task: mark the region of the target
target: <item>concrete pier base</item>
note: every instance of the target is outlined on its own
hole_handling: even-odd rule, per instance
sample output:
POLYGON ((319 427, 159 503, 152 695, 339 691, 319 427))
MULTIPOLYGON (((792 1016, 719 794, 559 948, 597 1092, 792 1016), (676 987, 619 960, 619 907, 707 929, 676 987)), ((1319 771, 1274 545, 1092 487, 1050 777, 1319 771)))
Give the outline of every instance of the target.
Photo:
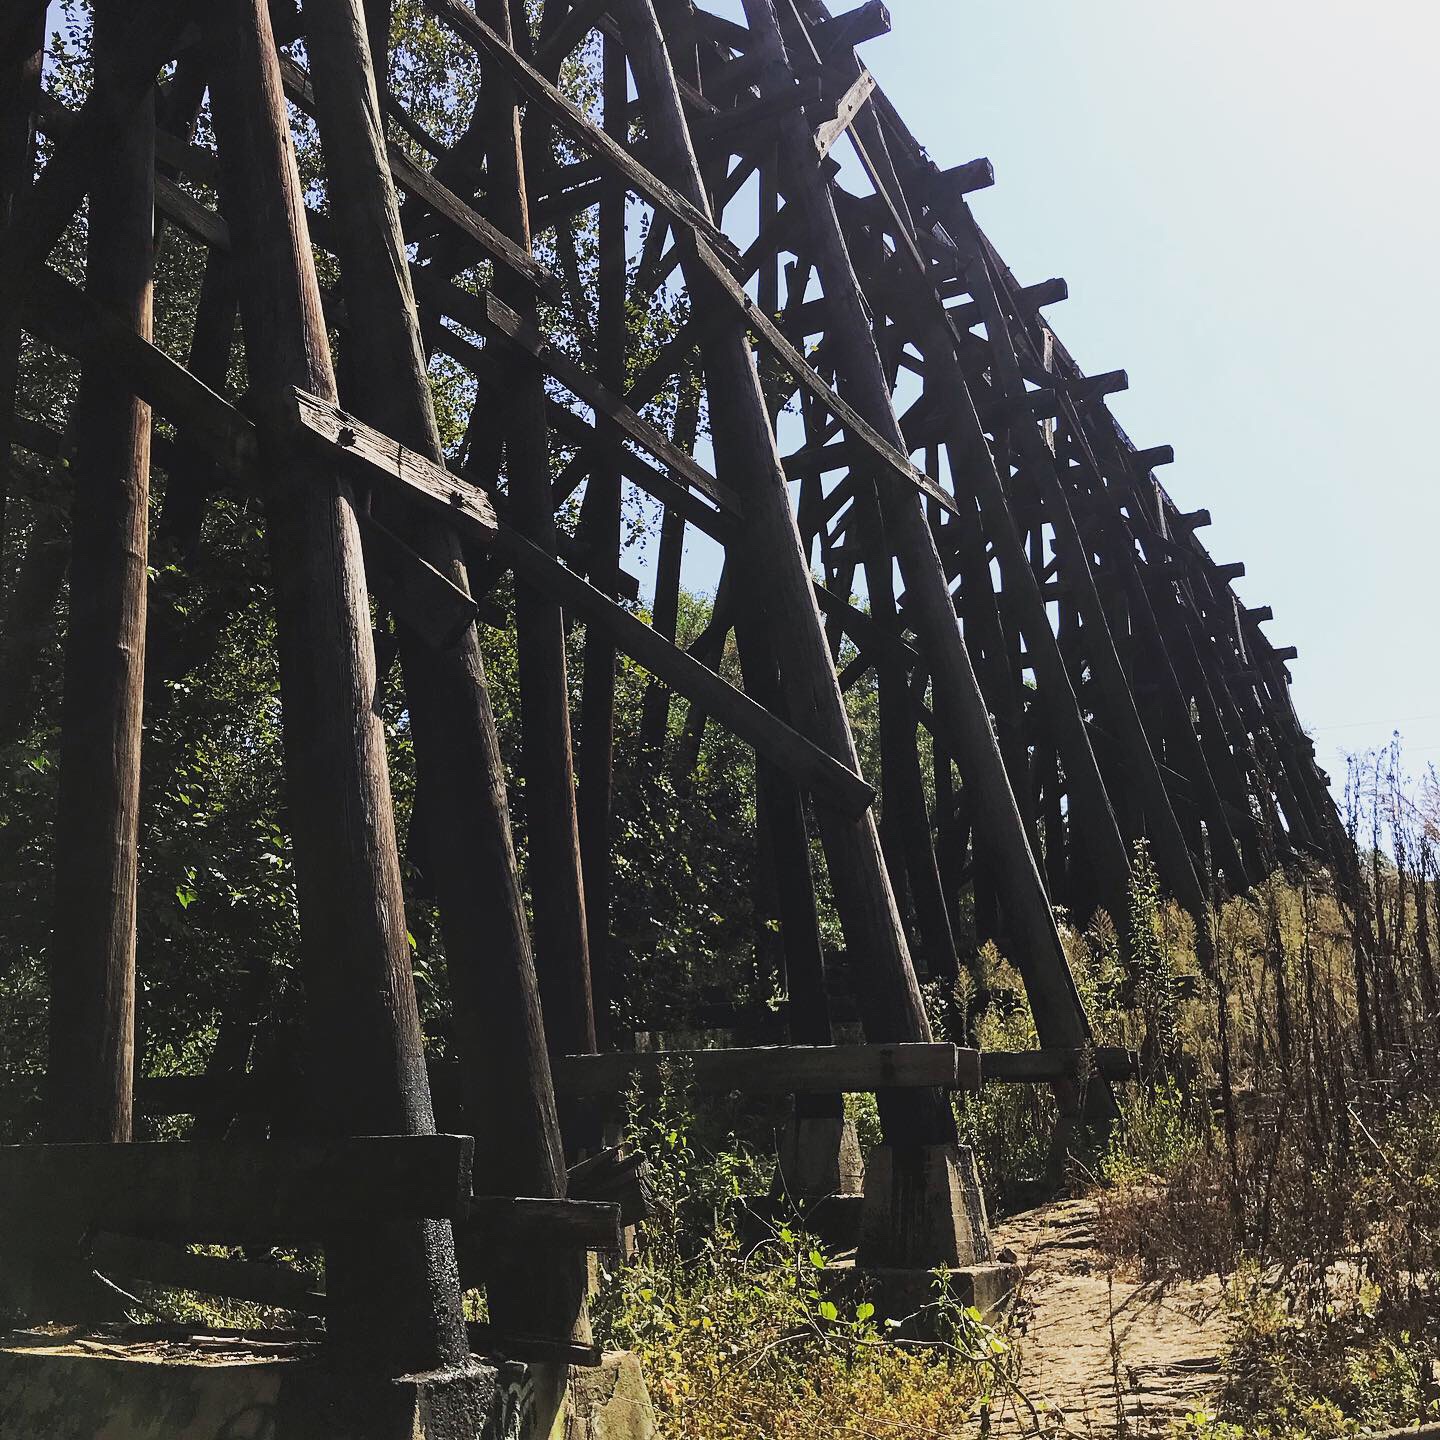
POLYGON ((790 1118, 781 1137, 775 1187, 778 1194, 802 1201, 813 1201, 839 1195, 860 1193, 864 1182, 864 1166, 854 1122, 842 1116, 815 1116, 796 1114, 790 1118))
POLYGON ((610 1355, 597 1371, 572 1372, 562 1365, 474 1361, 462 1369, 387 1379, 331 1371, 323 1365, 314 1342, 275 1343, 221 1336, 134 1340, 114 1335, 29 1331, 0 1338, 0 1436, 52 1440, 651 1440, 655 1424, 637 1362, 631 1356, 610 1355))
POLYGON ((994 1259, 984 1203, 971 1149, 951 1143, 930 1145, 878 1146, 870 1158, 865 1180, 858 1262, 864 1268, 933 1270, 937 1266, 962 1267, 994 1259))

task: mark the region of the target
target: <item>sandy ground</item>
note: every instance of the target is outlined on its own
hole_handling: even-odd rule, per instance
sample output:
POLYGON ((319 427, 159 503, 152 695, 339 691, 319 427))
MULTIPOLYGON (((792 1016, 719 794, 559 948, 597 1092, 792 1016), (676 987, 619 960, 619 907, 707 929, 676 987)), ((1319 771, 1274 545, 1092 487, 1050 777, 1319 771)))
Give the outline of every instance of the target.
POLYGON ((1203 1407, 1218 1378, 1223 1331, 1219 1282, 1159 1284, 1110 1275, 1093 1242, 1094 1203, 1088 1201, 1064 1201, 1014 1216, 995 1227, 995 1245, 1013 1250, 1027 1270, 1016 1326, 1022 1371, 1019 1385, 1039 1412, 1033 1417, 1024 1405, 994 1422, 993 1435, 1155 1436, 1169 1434, 1173 1421, 1203 1407))

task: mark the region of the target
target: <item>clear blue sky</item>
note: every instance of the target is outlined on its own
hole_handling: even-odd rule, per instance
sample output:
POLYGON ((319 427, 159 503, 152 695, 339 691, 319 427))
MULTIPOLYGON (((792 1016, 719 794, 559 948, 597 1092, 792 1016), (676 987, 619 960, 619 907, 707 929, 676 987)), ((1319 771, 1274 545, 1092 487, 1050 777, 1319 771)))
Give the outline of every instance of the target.
POLYGON ((1248 564, 1238 588, 1247 603, 1273 605, 1272 639, 1299 647, 1292 694, 1334 779, 1344 778, 1339 752, 1384 743, 1398 726, 1413 769, 1440 760, 1440 668, 1434 657, 1436 548, 1440 543, 1440 465, 1433 436, 1440 383, 1440 159, 1439 5, 1430 0, 1209 0, 890 0, 894 32, 863 47, 866 59, 935 160, 945 166, 986 154, 996 165, 996 188, 972 197, 977 215, 1023 283, 1063 275, 1072 298, 1047 313, 1066 344, 1088 370, 1128 369, 1132 389, 1110 403, 1138 445, 1174 444, 1178 462, 1160 475, 1183 508, 1209 508, 1215 524, 1201 535, 1218 559, 1248 564))

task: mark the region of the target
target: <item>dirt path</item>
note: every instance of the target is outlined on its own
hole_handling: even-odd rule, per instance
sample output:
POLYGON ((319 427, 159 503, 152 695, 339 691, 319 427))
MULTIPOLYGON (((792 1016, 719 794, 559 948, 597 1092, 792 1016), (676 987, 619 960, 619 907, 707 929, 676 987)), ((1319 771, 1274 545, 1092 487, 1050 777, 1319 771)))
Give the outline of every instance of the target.
POLYGON ((1022 1410, 1022 1417, 1007 1416, 992 1432, 1001 1435, 1155 1436, 1168 1434, 1173 1421, 1203 1406, 1218 1377, 1218 1356, 1224 1337, 1218 1281, 1161 1285, 1110 1276, 1093 1240, 1095 1205, 1089 1201, 1064 1201, 1012 1217, 995 1228, 996 1246, 1011 1248, 1027 1271, 1017 1323, 1023 1390, 1041 1412, 1039 1429, 1022 1410))

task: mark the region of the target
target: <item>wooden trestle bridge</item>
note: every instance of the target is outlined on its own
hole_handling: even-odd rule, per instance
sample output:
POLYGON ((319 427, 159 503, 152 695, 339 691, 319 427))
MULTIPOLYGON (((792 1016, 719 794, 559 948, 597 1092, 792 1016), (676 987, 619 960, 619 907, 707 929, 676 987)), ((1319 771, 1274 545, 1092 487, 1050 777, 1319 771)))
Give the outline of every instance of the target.
MULTIPOLYGON (((789 1050, 711 1062, 722 1081, 798 1093, 801 1119, 836 1121, 840 1088, 879 1092, 894 1226, 866 1229, 871 1259, 890 1266, 964 1262, 955 1217, 923 1215, 924 1170, 955 1146, 948 1090, 980 1082, 985 1060, 932 1042, 916 973, 955 974, 954 900, 972 886, 981 937, 995 936, 1023 974, 1045 1055, 988 1063, 989 1075, 1053 1081, 1075 1109, 1089 1032, 1052 909, 1124 916, 1134 843, 1147 840, 1164 889, 1192 912, 1302 856, 1347 872, 1349 845, 1288 693, 1289 660, 1231 588, 1244 566, 1215 560, 1155 476, 1171 449, 1134 445, 1105 407, 1125 372, 1083 375, 1046 318, 1065 282, 1018 283, 976 222, 966 196, 993 183, 988 161, 938 169, 856 52, 891 23, 879 0, 835 16, 818 0, 743 0, 719 16, 685 0, 546 0, 532 31, 522 2, 424 0, 478 66, 480 99, 459 142, 444 149, 385 90, 389 0, 94 0, 94 87, 76 110, 42 88, 45 4, 11 0, 0 18, 0 334, 5 434, 14 462, 66 454, 74 476, 45 1141, 0 1160, 0 1206, 53 1280, 84 1232, 112 1230, 92 1262, 196 1278, 162 1241, 297 1235, 326 1242, 328 1335, 337 1352, 397 1372, 442 1366, 466 1354, 456 1274, 488 1285, 493 1329, 584 1353, 583 1247, 612 1243, 625 1161, 585 1162, 570 1195, 552 1073, 575 1094, 612 1090, 637 1062, 605 1053, 629 1048, 608 1024, 611 775, 617 654, 653 675, 646 741, 662 746, 673 702, 753 744, 788 985, 789 1050), (217 487, 263 499, 278 620, 289 812, 299 878, 315 1139, 116 1146, 132 1136, 137 833, 151 467, 165 475, 157 524, 190 556, 217 487), (435 1135, 412 981, 376 678, 370 597, 394 618, 452 994, 464 1139, 435 1135), (476 619, 485 590, 514 573, 534 931, 521 892, 476 619), (184 363, 151 343, 153 236, 171 226, 203 242, 209 256, 184 363), (809 828, 818 829, 869 1043, 834 1049, 810 858, 809 828), (21 330, 77 360, 84 376, 63 437, 14 403, 21 330), (691 527, 724 547, 714 623, 688 651, 675 643, 683 545, 691 527), (621 494, 629 484, 665 507, 653 605, 639 613, 621 555, 621 494), (444 453, 426 375, 433 353, 468 369, 478 389, 463 451, 444 453), (627 364, 626 312, 679 285, 689 297, 686 321, 636 375, 627 364), (573 348, 546 332, 558 313, 588 314, 571 227, 598 206, 597 322, 573 348), (844 691, 870 670, 878 677, 881 773, 861 778, 844 691), (291 105, 313 117, 324 155, 324 214, 297 175, 291 105), (585 43, 598 44, 600 102, 585 114, 556 87, 565 62, 585 43), (83 289, 50 263, 52 250, 88 199, 88 259, 83 289), (565 625, 584 626, 582 699, 571 717, 565 625), (679 394, 670 434, 645 417, 652 400, 679 394), (716 673, 733 630, 744 692, 716 673), (226 393, 241 331, 251 390, 226 393), (912 956, 896 895, 908 895, 924 967, 912 956), (577 536, 557 526, 557 510, 583 491, 577 536), (214 149, 194 138, 207 96, 214 149), (37 173, 36 130, 54 143, 37 173)), ((305 1299, 266 1268, 212 1261, 214 1287, 305 1299)), ((178 1082, 152 1102, 173 1111, 204 1105, 178 1082)), ((1112 1102, 1100 1072, 1082 1100, 1101 1119, 1112 1102)))

